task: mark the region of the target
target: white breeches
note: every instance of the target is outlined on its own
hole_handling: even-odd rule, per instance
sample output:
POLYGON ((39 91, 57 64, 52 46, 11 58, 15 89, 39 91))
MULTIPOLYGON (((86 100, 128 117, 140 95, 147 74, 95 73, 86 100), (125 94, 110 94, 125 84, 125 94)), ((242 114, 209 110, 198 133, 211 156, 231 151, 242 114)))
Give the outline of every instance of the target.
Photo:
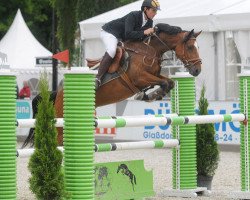
POLYGON ((110 57, 114 58, 115 54, 116 54, 116 50, 118 42, 118 39, 113 35, 103 30, 101 30, 100 36, 105 46, 106 51, 110 56, 110 57))

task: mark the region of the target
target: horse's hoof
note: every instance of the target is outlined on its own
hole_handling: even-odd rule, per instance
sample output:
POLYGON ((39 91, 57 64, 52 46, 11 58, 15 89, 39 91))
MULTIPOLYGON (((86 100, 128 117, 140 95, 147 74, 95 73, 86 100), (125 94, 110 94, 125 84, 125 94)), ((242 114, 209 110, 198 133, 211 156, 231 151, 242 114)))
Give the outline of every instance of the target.
POLYGON ((157 96, 155 100, 158 101, 158 100, 162 100, 164 98, 161 96, 157 96))

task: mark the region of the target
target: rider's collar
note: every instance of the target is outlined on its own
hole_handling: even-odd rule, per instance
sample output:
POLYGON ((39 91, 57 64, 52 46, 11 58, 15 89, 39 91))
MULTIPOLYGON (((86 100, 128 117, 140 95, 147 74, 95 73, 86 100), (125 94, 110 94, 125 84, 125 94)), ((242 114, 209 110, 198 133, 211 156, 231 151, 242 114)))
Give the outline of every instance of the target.
POLYGON ((142 12, 142 27, 146 24, 148 20, 147 16, 145 12, 142 12), (145 18, 146 18, 146 19, 145 20, 145 18))
POLYGON ((147 16, 145 9, 143 12, 143 19, 147 20, 150 18, 147 16), (145 19, 145 18, 146 18, 147 19, 145 19))

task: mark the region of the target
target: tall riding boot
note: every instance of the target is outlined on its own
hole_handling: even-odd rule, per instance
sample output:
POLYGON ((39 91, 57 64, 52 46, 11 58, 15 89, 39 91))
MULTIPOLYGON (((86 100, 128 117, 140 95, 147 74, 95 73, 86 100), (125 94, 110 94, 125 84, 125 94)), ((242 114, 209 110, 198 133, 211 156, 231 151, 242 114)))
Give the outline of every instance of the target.
POLYGON ((112 56, 111 58, 110 56, 106 51, 102 59, 98 70, 98 74, 96 76, 96 91, 100 85, 102 76, 107 72, 109 67, 111 64, 113 60, 112 56))

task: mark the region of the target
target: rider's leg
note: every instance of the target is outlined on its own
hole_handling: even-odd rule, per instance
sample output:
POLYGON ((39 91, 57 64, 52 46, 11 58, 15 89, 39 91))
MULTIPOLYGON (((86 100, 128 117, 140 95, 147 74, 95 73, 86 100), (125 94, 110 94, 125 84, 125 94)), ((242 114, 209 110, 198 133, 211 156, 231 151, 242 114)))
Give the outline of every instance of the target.
POLYGON ((101 61, 98 71, 98 74, 96 76, 96 81, 98 81, 98 85, 97 87, 99 86, 100 82, 100 81, 102 77, 108 70, 108 69, 112 62, 113 58, 106 52, 105 52, 104 56, 101 61))
POLYGON ((116 51, 118 40, 115 36, 107 32, 102 30, 101 33, 101 38, 106 48, 106 51, 102 60, 99 67, 97 76, 96 77, 96 89, 98 89, 102 77, 107 71, 112 62, 113 59, 116 53, 116 51))

